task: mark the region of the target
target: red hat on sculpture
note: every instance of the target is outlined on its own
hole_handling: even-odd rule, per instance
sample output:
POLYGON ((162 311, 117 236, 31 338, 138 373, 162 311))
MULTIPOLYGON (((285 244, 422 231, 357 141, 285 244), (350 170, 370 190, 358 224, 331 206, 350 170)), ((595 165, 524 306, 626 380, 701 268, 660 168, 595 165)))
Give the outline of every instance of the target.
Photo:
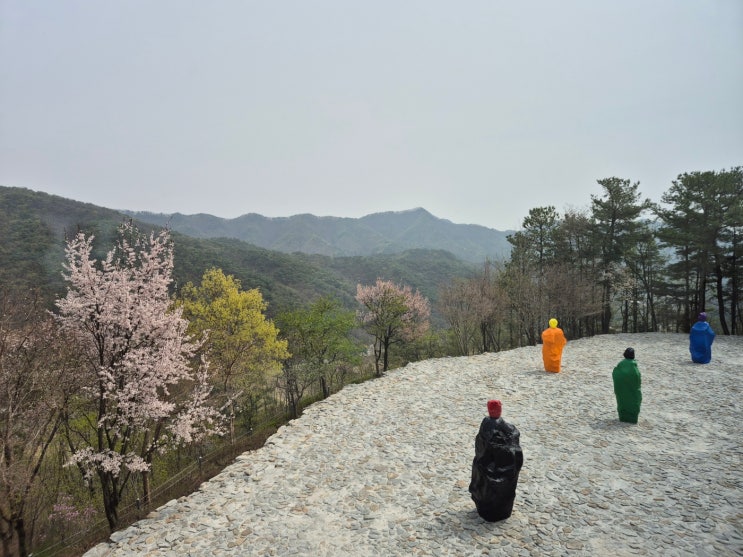
POLYGON ((487 403, 488 413, 491 418, 500 418, 502 410, 502 404, 500 400, 489 400, 487 403))

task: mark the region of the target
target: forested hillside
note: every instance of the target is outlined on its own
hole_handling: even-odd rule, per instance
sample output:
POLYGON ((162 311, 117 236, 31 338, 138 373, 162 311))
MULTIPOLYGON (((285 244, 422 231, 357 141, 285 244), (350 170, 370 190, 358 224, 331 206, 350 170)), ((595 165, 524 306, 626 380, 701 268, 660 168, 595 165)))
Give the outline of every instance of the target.
MULTIPOLYGON (((354 297, 357 282, 371 283, 380 278, 408 284, 432 300, 436 299, 440 285, 457 277, 470 276, 473 266, 442 250, 414 250, 363 257, 334 257, 296 253, 290 254, 261 248, 236 239, 220 238, 194 238, 174 231, 172 235, 175 248, 175 267, 173 273, 177 287, 188 282, 198 282, 205 271, 211 267, 217 267, 239 279, 244 289, 259 288, 269 305, 266 313, 271 316, 307 303, 321 296, 330 296, 341 301, 348 309, 357 307, 354 297)), ((26 189, 0 186, 0 233, 3 239, 0 249, 0 282, 4 285, 39 286, 50 300, 64 292, 62 265, 64 257, 64 239, 80 230, 94 234, 99 256, 103 248, 111 245, 117 225, 130 218, 119 212, 72 200, 26 189)), ((159 227, 148 223, 137 222, 140 229, 147 230, 159 227)))
POLYGON ((0 186, 0 284, 7 286, 29 286, 38 287, 48 294, 60 294, 65 289, 61 274, 64 255, 64 239, 74 234, 80 229, 96 235, 101 243, 110 244, 116 227, 125 217, 118 212, 96 206, 22 188, 12 188, 0 186))

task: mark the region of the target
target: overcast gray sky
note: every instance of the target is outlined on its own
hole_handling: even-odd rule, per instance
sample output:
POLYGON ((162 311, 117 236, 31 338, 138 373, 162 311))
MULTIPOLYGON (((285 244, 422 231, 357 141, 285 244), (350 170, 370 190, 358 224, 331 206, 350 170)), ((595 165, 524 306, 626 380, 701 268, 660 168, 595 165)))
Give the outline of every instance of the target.
POLYGON ((205 213, 230 218, 251 212, 273 217, 302 213, 347 217, 422 207, 441 218, 499 229, 518 228, 531 207, 553 205, 559 210, 588 207, 591 194, 601 194, 597 179, 615 176, 639 182, 641 193, 657 202, 679 173, 743 166, 743 0, 467 0, 460 2, 437 0, 275 0, 0 0, 0 184, 38 190, 111 208, 160 212, 205 213))

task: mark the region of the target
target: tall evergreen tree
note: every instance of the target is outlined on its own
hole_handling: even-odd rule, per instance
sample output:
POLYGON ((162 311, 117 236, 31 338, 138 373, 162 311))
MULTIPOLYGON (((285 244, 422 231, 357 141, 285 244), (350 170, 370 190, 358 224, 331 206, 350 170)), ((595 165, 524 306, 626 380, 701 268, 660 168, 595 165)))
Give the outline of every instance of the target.
POLYGON ((715 172, 711 171, 680 174, 660 200, 667 207, 659 207, 657 212, 663 224, 658 231, 659 238, 676 253, 676 259, 668 268, 671 277, 680 287, 678 294, 683 308, 682 329, 688 331, 697 313, 706 310, 708 294, 712 293, 717 302, 718 315, 723 334, 730 334, 730 328, 727 323, 726 290, 731 301, 730 315, 735 322, 738 309, 740 267, 737 261, 742 224, 743 186, 742 172, 740 167, 728 171, 715 172))
POLYGON ((553 260, 555 255, 555 232, 560 222, 560 218, 554 206, 530 208, 528 216, 523 219, 522 230, 514 235, 523 235, 525 241, 524 245, 539 274, 543 273, 545 265, 553 260))
POLYGON ((601 330, 604 334, 609 332, 612 319, 612 304, 615 285, 622 271, 621 267, 629 251, 638 239, 639 230, 641 226, 639 220, 643 212, 652 206, 649 200, 641 200, 638 182, 631 184, 629 180, 613 177, 597 181, 604 191, 602 196, 591 196, 592 235, 599 252, 600 273, 599 282, 602 287, 602 307, 601 330))
POLYGON ((721 171, 717 174, 716 182, 717 188, 721 198, 722 220, 722 229, 720 233, 720 242, 722 249, 715 262, 715 271, 718 296, 718 309, 724 334, 728 334, 725 307, 725 293, 728 292, 730 321, 730 334, 736 335, 739 330, 743 332, 743 323, 740 305, 742 299, 741 292, 743 288, 743 217, 743 167, 738 167, 721 171))

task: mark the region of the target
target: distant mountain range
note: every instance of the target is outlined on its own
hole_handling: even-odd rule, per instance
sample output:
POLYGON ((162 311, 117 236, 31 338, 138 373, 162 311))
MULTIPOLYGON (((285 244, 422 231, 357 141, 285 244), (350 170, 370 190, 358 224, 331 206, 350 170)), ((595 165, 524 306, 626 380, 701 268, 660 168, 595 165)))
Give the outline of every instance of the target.
POLYGON ((179 213, 167 214, 138 211, 121 211, 137 220, 160 226, 168 226, 171 230, 197 238, 234 238, 266 249, 287 253, 319 254, 334 257, 361 256, 398 253, 413 249, 445 250, 466 262, 475 263, 506 259, 510 253, 510 245, 506 238, 514 231, 500 231, 482 226, 469 224, 455 224, 448 220, 438 218, 421 207, 407 211, 374 213, 360 218, 320 217, 309 214, 272 218, 252 213, 232 219, 225 219, 206 214, 184 215, 179 213))

